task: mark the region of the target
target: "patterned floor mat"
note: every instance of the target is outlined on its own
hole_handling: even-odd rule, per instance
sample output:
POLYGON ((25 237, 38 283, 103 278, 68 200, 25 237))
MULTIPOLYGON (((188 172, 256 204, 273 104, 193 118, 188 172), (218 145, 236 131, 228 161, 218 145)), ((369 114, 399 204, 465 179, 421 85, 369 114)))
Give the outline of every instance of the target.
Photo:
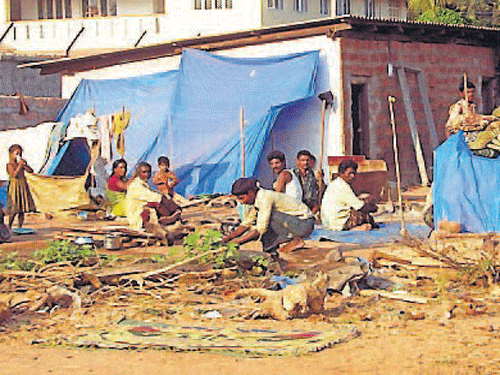
POLYGON ((300 355, 308 353, 317 352, 355 337, 360 333, 352 326, 343 325, 339 327, 333 325, 326 331, 313 331, 254 329, 249 328, 250 324, 235 325, 231 327, 189 326, 180 326, 169 324, 142 322, 126 320, 106 330, 89 331, 74 337, 59 340, 60 343, 75 346, 91 347, 113 349, 141 349, 149 348, 164 349, 176 351, 218 351, 261 356, 284 355, 300 355))

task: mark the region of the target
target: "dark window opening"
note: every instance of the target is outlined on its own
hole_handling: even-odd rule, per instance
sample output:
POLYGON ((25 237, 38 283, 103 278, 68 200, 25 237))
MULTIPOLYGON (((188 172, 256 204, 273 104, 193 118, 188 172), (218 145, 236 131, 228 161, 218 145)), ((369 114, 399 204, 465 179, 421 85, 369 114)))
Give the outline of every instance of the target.
POLYGON ((352 137, 352 155, 369 155, 369 126, 367 84, 353 84, 351 87, 351 107, 352 129, 353 132, 352 137))

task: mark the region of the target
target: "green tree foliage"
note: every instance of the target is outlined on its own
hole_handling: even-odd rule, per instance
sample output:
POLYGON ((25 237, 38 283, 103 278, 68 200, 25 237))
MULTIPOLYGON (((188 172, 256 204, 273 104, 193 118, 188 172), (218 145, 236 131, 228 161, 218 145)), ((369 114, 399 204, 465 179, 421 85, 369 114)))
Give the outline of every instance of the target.
POLYGON ((462 24, 479 26, 500 27, 500 0, 493 1, 489 0, 410 0, 408 8, 408 18, 414 20, 426 22, 449 24, 462 24))
POLYGON ((459 13, 450 9, 443 8, 435 7, 426 11, 420 15, 415 19, 418 21, 435 23, 450 24, 471 24, 470 20, 464 17, 459 13))

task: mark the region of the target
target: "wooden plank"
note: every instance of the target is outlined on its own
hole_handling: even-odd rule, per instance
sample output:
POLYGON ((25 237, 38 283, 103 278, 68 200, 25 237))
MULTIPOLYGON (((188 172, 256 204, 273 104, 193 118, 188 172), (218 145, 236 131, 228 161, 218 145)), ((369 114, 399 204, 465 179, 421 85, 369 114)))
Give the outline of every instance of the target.
POLYGON ((397 71, 399 81, 403 98, 405 109, 411 132, 412 139, 416 155, 417 163, 421 179, 422 185, 428 185, 428 178, 426 169, 425 164, 425 160, 423 154, 418 132, 415 116, 413 111, 412 104, 408 89, 406 77, 406 73, 404 68, 401 67, 396 69, 397 71))
POLYGON ((425 114, 426 120, 431 138, 431 143, 433 150, 437 147, 439 142, 435 124, 430 104, 429 99, 427 87, 428 87, 425 75, 422 71, 417 73, 417 78, 425 114))

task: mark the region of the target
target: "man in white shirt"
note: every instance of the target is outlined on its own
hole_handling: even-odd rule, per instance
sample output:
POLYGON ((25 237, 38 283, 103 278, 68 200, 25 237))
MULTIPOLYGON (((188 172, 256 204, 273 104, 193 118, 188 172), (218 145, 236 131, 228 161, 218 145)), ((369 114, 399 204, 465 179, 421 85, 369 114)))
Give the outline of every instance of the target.
POLYGON ((155 209, 158 222, 163 225, 169 225, 180 219, 180 211, 177 205, 160 193, 151 189, 148 184, 151 174, 151 166, 145 162, 141 162, 136 166, 137 176, 128 186, 125 200, 127 216, 130 228, 137 230, 141 229, 150 220, 148 207, 155 209))
POLYGON ((351 186, 356 176, 358 166, 355 161, 349 159, 341 162, 338 168, 338 177, 328 185, 322 201, 321 212, 322 223, 324 228, 336 231, 349 230, 357 230, 366 231, 378 227, 373 218, 369 213, 377 210, 374 197, 368 197, 363 200, 356 196, 351 186))
POLYGON ((288 243, 279 250, 283 252, 289 252, 303 247, 304 243, 303 239, 312 233, 315 221, 311 212, 305 204, 282 193, 259 188, 257 179, 247 178, 240 178, 232 185, 232 194, 236 196, 240 203, 252 206, 239 227, 222 239, 224 243, 231 241, 240 244, 259 239, 262 241, 264 251, 270 253, 275 261, 279 256, 277 252, 280 244, 288 243))

